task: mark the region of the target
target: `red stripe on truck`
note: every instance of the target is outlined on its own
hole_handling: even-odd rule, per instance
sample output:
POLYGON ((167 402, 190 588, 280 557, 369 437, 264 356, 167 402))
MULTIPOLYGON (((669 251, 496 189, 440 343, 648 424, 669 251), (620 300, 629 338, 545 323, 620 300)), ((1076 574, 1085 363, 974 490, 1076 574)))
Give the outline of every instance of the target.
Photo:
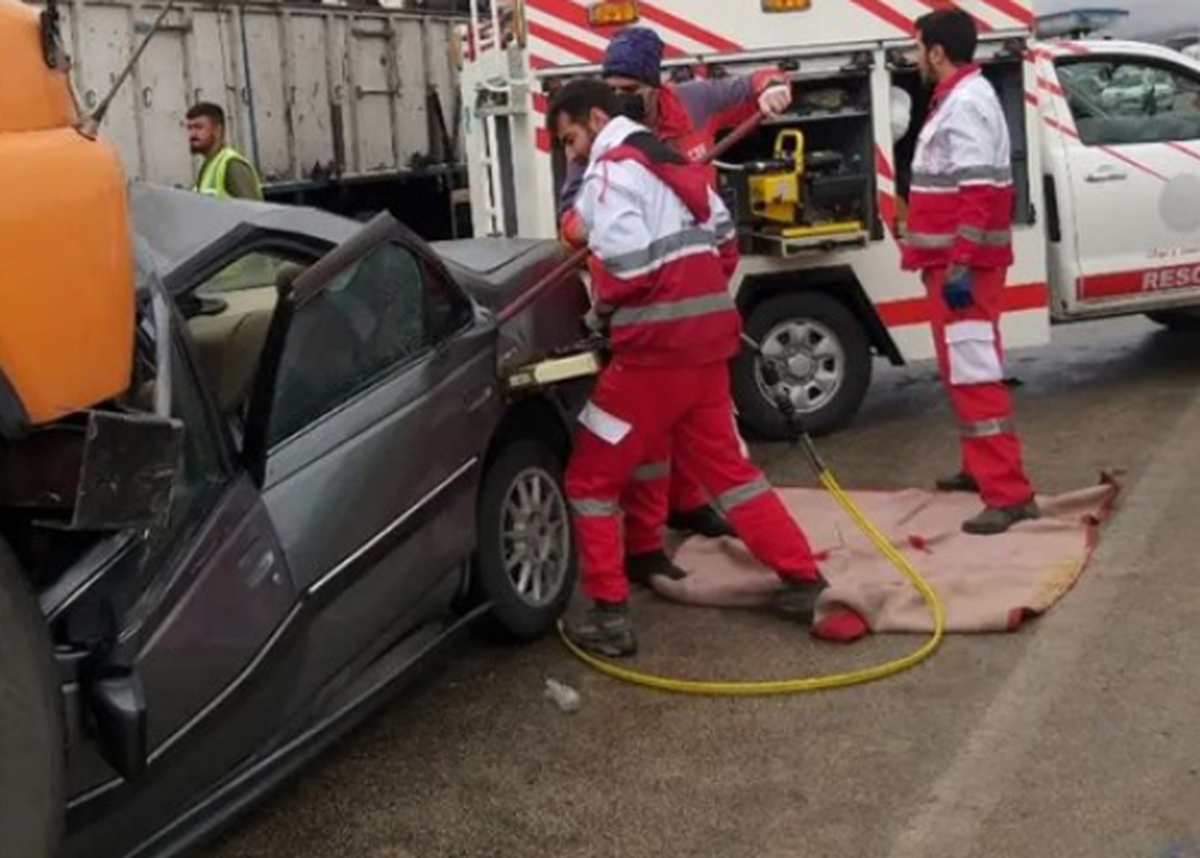
POLYGON ((1077 295, 1080 300, 1099 300, 1133 295, 1152 294, 1177 290, 1200 288, 1200 261, 1189 264, 1159 267, 1133 271, 1081 277, 1076 283, 1077 295))
POLYGON ((599 64, 603 57, 603 50, 594 46, 582 42, 531 20, 528 24, 529 34, 534 37, 561 49, 586 62, 592 64, 599 64))
MULTIPOLYGON (((1128 165, 1135 169, 1161 181, 1165 182, 1169 181, 1167 177, 1145 164, 1131 158, 1112 147, 1100 145, 1096 147, 1107 155, 1128 165)), ((1047 115, 1045 122, 1053 129, 1076 140, 1080 139, 1079 134, 1073 129, 1047 115)))
POLYGON ((881 0, 851 0, 854 4, 905 34, 912 35, 915 31, 914 22, 904 15, 891 7, 888 3, 881 0))
POLYGON ((712 31, 700 27, 690 21, 678 17, 647 2, 639 2, 639 7, 642 17, 697 43, 704 45, 717 52, 742 52, 742 46, 712 31))
MULTIPOLYGON (((952 9, 958 9, 960 5, 952 0, 919 0, 917 1, 933 10, 952 9)), ((972 13, 970 13, 980 32, 992 32, 995 28, 990 22, 972 13)))
MULTIPOLYGON (((876 307, 882 321, 889 327, 898 327, 929 323, 930 315, 927 297, 921 297, 880 303, 876 307)), ((1048 308, 1049 304, 1049 289, 1046 283, 1037 283, 1009 286, 1004 290, 1004 311, 1010 312, 1048 308)))
POLYGON ((1177 142, 1168 142, 1168 145, 1172 148, 1196 160, 1200 160, 1200 152, 1195 151, 1181 143, 1177 142))
MULTIPOLYGON (((891 236, 895 239, 898 227, 898 207, 895 195, 880 189, 879 194, 879 201, 881 213, 886 229, 891 236)), ((887 156, 882 147, 876 146, 876 167, 877 173, 882 180, 895 183, 895 172, 887 156)))
MULTIPOLYGON (((560 20, 575 27, 607 37, 619 28, 607 27, 593 27, 589 21, 586 8, 569 0, 531 0, 530 7, 560 20)), ((676 58, 686 56, 685 52, 675 45, 669 43, 670 33, 662 34, 665 42, 665 57, 676 58)), ((582 60, 588 58, 579 55, 582 60)))
POLYGON ((1037 79, 1038 86, 1042 89, 1056 96, 1065 97, 1065 90, 1057 83, 1040 75, 1037 79))
POLYGON ((1023 26, 1029 26, 1035 21, 1035 15, 1032 9, 1013 0, 982 0, 985 4, 1018 22, 1023 26))
POLYGON ((895 173, 885 152, 881 146, 876 146, 876 164, 877 172, 883 177, 891 181, 895 180, 895 173))

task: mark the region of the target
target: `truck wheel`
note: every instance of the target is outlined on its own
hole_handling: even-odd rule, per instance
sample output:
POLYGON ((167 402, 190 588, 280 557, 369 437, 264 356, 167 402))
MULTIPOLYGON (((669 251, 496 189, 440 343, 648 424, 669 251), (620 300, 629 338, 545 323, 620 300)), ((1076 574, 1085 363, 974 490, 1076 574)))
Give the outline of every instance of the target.
MULTIPOLYGON (((820 292, 798 292, 771 297, 752 308, 745 325, 746 335, 761 345, 764 355, 775 363, 781 378, 780 385, 795 404, 801 425, 813 435, 827 434, 846 425, 861 406, 872 376, 872 358, 867 334, 856 316, 838 300, 820 292)), ((787 440, 788 425, 777 408, 762 374, 760 358, 745 344, 733 366, 733 391, 740 418, 755 434, 767 440, 787 440)))
POLYGON ((63 802, 63 737, 60 684, 45 623, 16 560, 6 545, 0 540, 0 840, 4 854, 29 858, 50 858, 57 849, 62 822, 63 802))
POLYGON ((1172 331, 1195 331, 1200 330, 1200 313, 1184 310, 1178 311, 1165 311, 1146 313, 1147 318, 1172 331))
POLYGON ((508 445, 492 463, 484 478, 478 509, 479 543, 474 580, 476 598, 493 604, 488 617, 490 630, 508 639, 523 642, 534 641, 553 629, 571 596, 577 577, 577 558, 564 487, 562 464, 548 445, 536 440, 521 440, 508 445))

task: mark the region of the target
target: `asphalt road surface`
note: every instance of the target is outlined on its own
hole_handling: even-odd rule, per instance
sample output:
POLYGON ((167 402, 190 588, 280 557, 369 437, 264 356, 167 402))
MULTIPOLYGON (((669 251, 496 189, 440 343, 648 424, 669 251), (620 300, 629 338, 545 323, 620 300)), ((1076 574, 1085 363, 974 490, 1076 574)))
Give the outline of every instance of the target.
MULTIPOLYGON (((899 677, 856 689, 784 698, 735 700, 674 697, 629 687, 588 672, 553 639, 525 649, 499 649, 474 640, 232 830, 205 858, 752 858, 878 856, 882 858, 1075 858, 1200 858, 1200 613, 1196 492, 1200 485, 1200 334, 1167 333, 1144 321, 1129 319, 1056 330, 1053 347, 1011 355, 1017 410, 1030 470, 1042 491, 1056 492, 1093 484, 1102 471, 1120 471, 1125 490, 1083 582, 1050 614, 1016 635, 950 638, 932 662, 899 677), (547 675, 574 685, 585 698, 581 712, 564 716, 541 693, 547 675)), ((844 649, 823 645, 768 617, 648 604, 641 606, 643 650, 661 665, 715 676, 787 677, 872 663, 911 647, 914 639, 877 637, 844 649)), ((856 425, 820 445, 844 486, 921 486, 956 463, 955 431, 932 365, 881 369, 856 425)), ((754 454, 777 484, 813 483, 801 460, 784 446, 758 446, 754 454)))

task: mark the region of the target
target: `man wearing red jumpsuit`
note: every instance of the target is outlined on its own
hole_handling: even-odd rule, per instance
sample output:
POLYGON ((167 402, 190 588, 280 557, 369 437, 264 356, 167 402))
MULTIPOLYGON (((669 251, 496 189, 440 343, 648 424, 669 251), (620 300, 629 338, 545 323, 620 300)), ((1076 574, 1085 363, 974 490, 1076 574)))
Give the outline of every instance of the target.
POLYGON ((917 20, 917 61, 924 79, 936 87, 929 115, 920 135, 913 164, 907 235, 903 250, 904 269, 921 271, 927 291, 939 368, 961 428, 961 472, 937 483, 942 490, 978 491, 986 509, 962 525, 965 532, 978 535, 1002 534, 1018 522, 1039 517, 1032 486, 1023 468, 1020 442, 1012 426, 1012 405, 1002 366, 1003 352, 999 328, 1007 270, 1013 261, 1011 228, 1014 198, 1009 132, 1002 107, 994 90, 973 60, 979 36, 972 16, 960 10, 938 10, 917 20))
POLYGON ((619 115, 618 97, 602 82, 583 80, 569 84, 553 96, 548 115, 549 128, 572 156, 587 160, 588 166, 576 204, 594 260, 594 296, 598 310, 609 317, 611 355, 584 410, 565 482, 578 540, 584 591, 593 604, 585 619, 568 623, 570 639, 591 652, 614 658, 636 654, 637 642, 627 603, 629 590, 622 544, 620 502, 638 466, 664 447, 700 482, 750 550, 785 581, 776 605, 782 613, 811 624, 817 600, 826 585, 804 534, 760 472, 740 451, 730 394, 728 360, 740 347, 741 320, 727 287, 737 261, 736 232, 729 213, 709 186, 705 171, 657 139, 647 128, 619 115))
MULTIPOLYGON (((732 128, 756 112, 774 116, 787 109, 792 97, 788 79, 778 70, 768 69, 751 75, 709 80, 695 80, 677 84, 662 84, 663 41, 653 29, 631 26, 618 32, 611 40, 603 60, 603 78, 622 98, 622 114, 645 124, 672 148, 696 162, 704 158, 714 145, 718 130, 732 128)), ((694 477, 676 463, 668 449, 659 460, 641 463, 622 502, 626 517, 627 566, 633 580, 644 580, 653 574, 679 575, 663 551, 663 526, 709 536, 730 535, 729 525, 710 507, 710 498, 694 477)), ((581 245, 586 242, 572 205, 578 193, 586 163, 572 159, 569 163, 559 208, 564 236, 569 242, 581 245)), ((716 187, 716 168, 704 167, 710 185, 716 187)))

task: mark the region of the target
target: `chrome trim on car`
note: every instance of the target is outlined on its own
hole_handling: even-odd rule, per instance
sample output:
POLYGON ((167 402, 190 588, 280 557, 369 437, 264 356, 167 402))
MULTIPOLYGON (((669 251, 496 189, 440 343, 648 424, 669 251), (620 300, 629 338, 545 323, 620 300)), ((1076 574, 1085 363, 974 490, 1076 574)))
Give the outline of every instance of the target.
POLYGON ((472 457, 453 473, 423 496, 416 503, 359 548, 343 560, 313 584, 308 590, 308 594, 317 594, 360 558, 404 525, 441 494, 468 473, 479 461, 478 457, 472 457))

